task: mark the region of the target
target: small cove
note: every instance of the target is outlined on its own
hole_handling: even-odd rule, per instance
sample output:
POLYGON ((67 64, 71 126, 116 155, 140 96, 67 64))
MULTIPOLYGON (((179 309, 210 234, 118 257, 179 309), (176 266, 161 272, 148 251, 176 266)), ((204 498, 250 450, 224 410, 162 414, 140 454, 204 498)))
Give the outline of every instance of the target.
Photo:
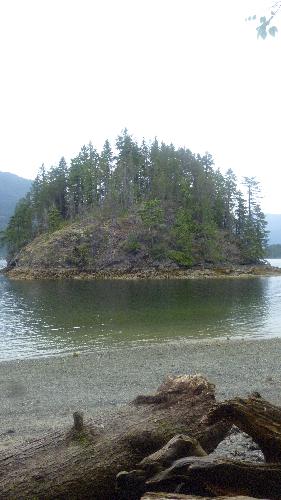
POLYGON ((135 347, 150 343, 192 340, 208 338, 267 338, 280 336, 281 314, 281 277, 262 277, 242 279, 204 280, 91 281, 66 280, 62 281, 13 281, 0 274, 0 360, 26 358, 65 354, 78 351, 100 351, 109 347, 120 348, 127 346, 135 347))

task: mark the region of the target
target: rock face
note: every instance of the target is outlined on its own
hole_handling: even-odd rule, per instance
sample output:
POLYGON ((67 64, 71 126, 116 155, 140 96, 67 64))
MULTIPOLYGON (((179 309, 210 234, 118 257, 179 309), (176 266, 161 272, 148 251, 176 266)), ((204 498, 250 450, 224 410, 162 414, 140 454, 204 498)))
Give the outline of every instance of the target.
MULTIPOLYGON (((138 241, 134 235, 136 226, 134 218, 118 222, 114 221, 106 222, 99 222, 91 221, 71 224, 56 232, 40 236, 23 249, 10 264, 19 271, 23 272, 30 270, 36 272, 67 275, 108 271, 126 273, 136 270, 154 269, 161 267, 167 269, 178 269, 177 265, 167 258, 156 259, 151 256, 149 241, 138 241)), ((141 235, 137 235, 140 240, 142 239, 141 235)))
POLYGON ((198 278, 225 276, 244 274, 267 274, 271 268, 259 268, 239 266, 239 250, 221 235, 221 260, 224 264, 205 263, 199 253, 193 255, 195 267, 189 269, 175 262, 169 254, 169 240, 165 241, 165 235, 161 235, 161 244, 157 243, 158 233, 150 233, 139 224, 137 217, 131 216, 118 220, 84 219, 83 222, 76 222, 52 233, 46 233, 36 238, 24 248, 9 263, 9 272, 10 276, 26 278, 75 277, 107 277, 164 278, 168 277, 183 278, 198 278))

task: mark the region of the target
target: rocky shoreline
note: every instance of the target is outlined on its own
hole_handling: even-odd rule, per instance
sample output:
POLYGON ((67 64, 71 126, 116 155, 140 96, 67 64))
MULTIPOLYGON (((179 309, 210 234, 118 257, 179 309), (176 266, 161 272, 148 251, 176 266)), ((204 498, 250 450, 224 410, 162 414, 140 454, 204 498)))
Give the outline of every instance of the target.
POLYGON ((243 278, 247 277, 276 276, 281 276, 281 268, 277 268, 267 264, 261 264, 259 265, 249 265, 233 266, 199 267, 187 269, 177 268, 160 268, 120 269, 116 268, 96 270, 73 268, 41 268, 19 267, 6 267, 0 271, 5 274, 10 278, 23 280, 44 279, 68 279, 91 280, 101 279, 116 280, 176 279, 186 279, 190 280, 203 279, 243 278))

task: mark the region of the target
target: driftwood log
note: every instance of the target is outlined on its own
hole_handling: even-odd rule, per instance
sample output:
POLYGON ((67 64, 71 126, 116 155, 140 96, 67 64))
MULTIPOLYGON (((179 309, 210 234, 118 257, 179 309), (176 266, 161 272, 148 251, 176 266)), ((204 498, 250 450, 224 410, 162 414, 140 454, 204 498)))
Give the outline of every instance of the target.
POLYGON ((158 469, 170 465, 174 461, 180 458, 190 456, 195 456, 197 457, 206 456, 207 454, 203 449, 200 444, 197 440, 186 435, 176 435, 165 445, 159 450, 145 458, 138 464, 141 468, 147 471, 154 468, 158 469))
POLYGON ((169 377, 154 395, 136 397, 134 402, 118 412, 103 429, 96 427, 93 422, 84 423, 82 412, 74 412, 74 426, 67 432, 52 433, 39 440, 3 452, 0 457, 0 499, 93 499, 97 500, 138 499, 144 494, 144 500, 179 499, 195 500, 194 495, 200 495, 201 500, 229 495, 235 500, 241 495, 272 500, 281 500, 281 409, 269 403, 257 395, 245 399, 239 398, 216 404, 213 385, 201 376, 169 377), (206 455, 212 452, 224 437, 233 423, 249 434, 259 445, 265 456, 266 464, 257 464, 215 459, 206 455))
POLYGON ((246 399, 237 398, 219 404, 212 410, 208 416, 208 422, 213 423, 226 420, 234 424, 253 438, 253 439, 259 446, 264 455, 266 462, 281 463, 281 408, 274 405, 263 399, 260 395, 255 394, 246 399))
POLYGON ((81 499, 112 500, 116 498, 115 487, 115 476, 122 471, 132 469, 147 456, 157 451, 177 434, 187 434, 198 440, 206 452, 210 453, 226 435, 231 424, 222 421, 209 425, 205 417, 215 403, 214 386, 201 376, 169 377, 153 396, 139 396, 133 403, 117 413, 103 429, 97 427, 91 422, 84 423, 82 413, 74 413, 74 426, 70 431, 53 433, 29 443, 3 452, 0 457, 0 499, 7 499, 81 499))
MULTIPOLYGON (((143 496, 141 500, 213 500, 214 497, 209 497, 204 496, 204 497, 200 496, 200 497, 192 495, 185 495, 173 493, 174 494, 158 492, 160 493, 155 493, 151 492, 153 493, 147 493, 143 496)), ((255 498, 246 496, 220 496, 215 498, 217 498, 217 500, 256 500, 255 498)))
MULTIPOLYGON (((143 493, 147 490, 147 485, 150 484, 149 478, 154 474, 165 473, 167 467, 173 463, 179 462, 179 458, 189 456, 198 457, 207 456, 207 454, 202 448, 200 444, 197 440, 186 435, 175 435, 166 445, 156 452, 146 457, 137 465, 138 469, 129 472, 123 471, 117 475, 116 482, 116 487, 119 500, 138 500, 143 493)), ((172 478, 168 482, 169 491, 174 491, 178 485, 178 478, 172 478)))
POLYGON ((236 425, 242 430, 250 435, 260 447, 264 454, 267 463, 263 464, 239 462, 205 456, 201 446, 194 439, 187 436, 176 436, 161 449, 145 458, 137 465, 137 469, 117 478, 117 485, 121 478, 123 486, 123 499, 130 499, 135 491, 141 492, 148 491, 159 492, 154 495, 150 494, 150 498, 178 498, 165 496, 161 492, 165 491, 174 495, 178 493, 201 495, 201 498, 216 497, 220 495, 246 495, 258 498, 274 500, 281 500, 281 409, 261 398, 259 394, 255 394, 246 399, 238 398, 214 405, 206 418, 207 423, 212 424, 218 423, 224 420, 236 425))
POLYGON ((206 496, 233 495, 246 495, 264 499, 277 500, 281 500, 281 464, 255 464, 238 462, 208 458, 197 458, 191 457, 176 461, 171 467, 157 474, 146 482, 147 491, 164 491, 173 492, 180 484, 180 492, 185 494, 189 493, 206 496))
POLYGON ((281 464, 256 464, 215 459, 208 457, 201 458, 191 457, 186 457, 173 462, 171 466, 158 472, 150 478, 146 478, 146 472, 138 469, 117 477, 117 483, 122 494, 119 498, 122 500, 137 500, 145 491, 168 492, 178 492, 186 494, 199 495, 205 497, 216 497, 222 495, 229 495, 233 496, 242 495, 252 496, 256 498, 275 500, 281 500, 281 464))
MULTIPOLYGON (((150 492, 152 493, 147 493, 140 499, 143 500, 213 500, 214 497, 209 497, 204 496, 204 497, 200 496, 200 497, 192 495, 185 495, 173 493, 174 494, 159 492, 160 493, 156 493, 150 492)), ((215 498, 218 500, 256 500, 255 498, 246 496, 220 496, 215 498)))

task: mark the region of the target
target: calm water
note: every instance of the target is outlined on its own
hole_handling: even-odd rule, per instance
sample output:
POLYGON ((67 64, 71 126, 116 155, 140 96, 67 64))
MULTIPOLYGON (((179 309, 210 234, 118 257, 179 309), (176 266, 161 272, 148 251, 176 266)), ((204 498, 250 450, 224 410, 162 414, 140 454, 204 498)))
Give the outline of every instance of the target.
POLYGON ((105 349, 109 346, 140 345, 145 342, 160 342, 178 339, 213 337, 264 337, 281 336, 281 277, 227 280, 185 281, 148 281, 144 282, 122 281, 87 282, 71 281, 10 281, 0 274, 0 360, 23 357, 44 356, 76 351, 105 349))
POLYGON ((272 266, 279 267, 281 268, 281 259, 267 259, 268 261, 272 266))

